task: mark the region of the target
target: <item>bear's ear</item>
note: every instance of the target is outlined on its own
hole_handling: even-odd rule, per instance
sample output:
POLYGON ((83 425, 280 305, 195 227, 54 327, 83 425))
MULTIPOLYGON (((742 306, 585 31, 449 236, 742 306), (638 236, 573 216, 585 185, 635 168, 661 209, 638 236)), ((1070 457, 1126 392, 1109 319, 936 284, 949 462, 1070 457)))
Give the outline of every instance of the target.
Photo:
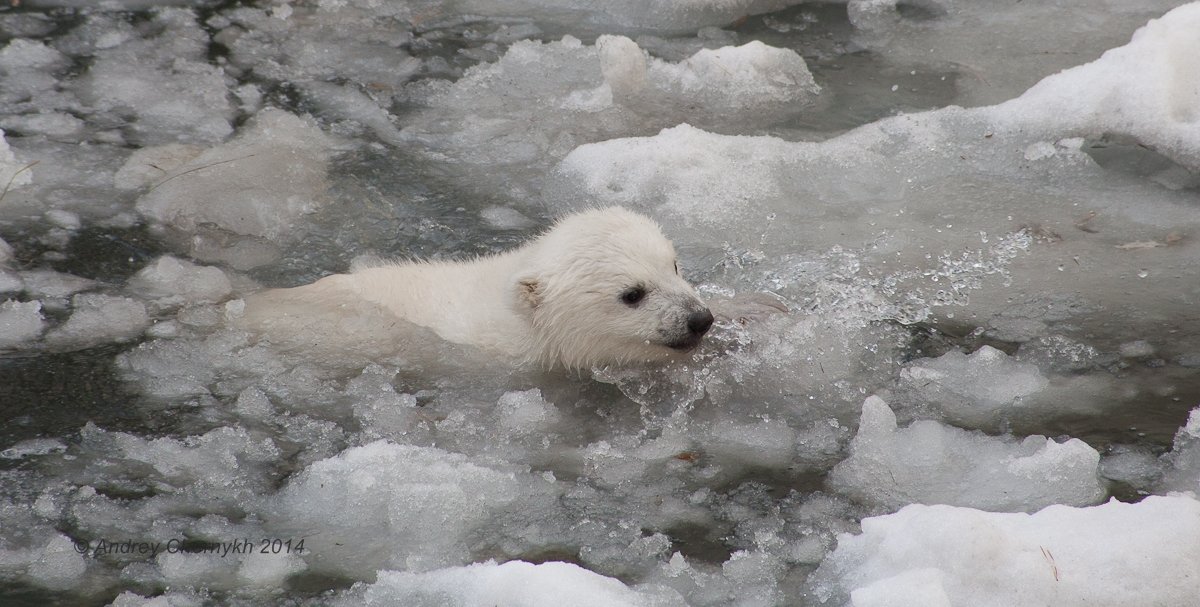
POLYGON ((543 288, 541 280, 537 277, 532 275, 527 275, 519 278, 516 285, 518 301, 527 309, 531 311, 535 310, 541 305, 543 297, 543 288))

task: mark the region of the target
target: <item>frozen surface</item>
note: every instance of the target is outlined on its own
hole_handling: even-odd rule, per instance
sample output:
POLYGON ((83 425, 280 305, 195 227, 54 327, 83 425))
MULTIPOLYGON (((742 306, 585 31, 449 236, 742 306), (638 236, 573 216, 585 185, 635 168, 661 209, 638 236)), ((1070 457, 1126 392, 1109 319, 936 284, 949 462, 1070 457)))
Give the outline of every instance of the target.
POLYGON ((540 1, 89 2, 27 1, 0 14, 0 604, 98 605, 534 605, 592 601, 596 605, 1186 604, 1196 593, 1200 476, 1200 331, 1190 321, 1197 306, 1200 158, 1195 70, 1200 4, 853 0, 841 5, 768 0, 540 1), (265 286, 297 285, 374 258, 465 258, 512 248, 572 208, 618 203, 652 215, 676 244, 680 271, 708 299, 717 321, 701 349, 662 366, 590 369, 571 374, 513 368, 352 303, 330 301, 322 318, 288 319, 271 339, 247 331, 246 299, 265 286), (263 554, 229 547, 276 538, 281 549, 263 554), (109 552, 108 541, 164 548, 109 552))
POLYGON ((1190 496, 1154 497, 1133 505, 1115 501, 1083 509, 1055 505, 1033 514, 1003 514, 946 506, 912 505, 895 514, 863 520, 861 535, 840 535, 838 546, 817 572, 814 592, 820 604, 866 607, 902 604, 999 606, 1048 602, 1067 605, 1104 604, 1185 604, 1194 597, 1200 583, 1187 569, 1200 554, 1200 503, 1190 496))

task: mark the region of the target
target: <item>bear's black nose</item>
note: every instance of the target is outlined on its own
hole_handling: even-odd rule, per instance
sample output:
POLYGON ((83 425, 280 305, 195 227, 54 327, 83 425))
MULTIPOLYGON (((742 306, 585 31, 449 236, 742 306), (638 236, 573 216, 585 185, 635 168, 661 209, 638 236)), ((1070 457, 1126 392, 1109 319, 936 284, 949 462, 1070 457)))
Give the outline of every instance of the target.
POLYGON ((687 327, 692 334, 698 335, 704 335, 710 328, 713 323, 714 318, 710 311, 706 309, 697 312, 693 312, 688 316, 687 323, 687 327))

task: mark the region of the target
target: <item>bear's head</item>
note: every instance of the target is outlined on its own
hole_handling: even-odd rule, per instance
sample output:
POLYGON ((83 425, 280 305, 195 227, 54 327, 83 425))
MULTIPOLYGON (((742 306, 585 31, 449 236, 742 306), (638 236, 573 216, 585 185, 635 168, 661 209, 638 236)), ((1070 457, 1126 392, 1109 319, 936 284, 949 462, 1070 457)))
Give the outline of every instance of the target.
POLYGON ((674 248, 654 220, 619 207, 585 211, 566 217, 526 247, 527 265, 515 282, 517 311, 529 319, 532 327, 533 350, 542 364, 560 364, 573 368, 661 359, 696 348, 714 320, 712 315, 690 284, 680 276, 674 248))

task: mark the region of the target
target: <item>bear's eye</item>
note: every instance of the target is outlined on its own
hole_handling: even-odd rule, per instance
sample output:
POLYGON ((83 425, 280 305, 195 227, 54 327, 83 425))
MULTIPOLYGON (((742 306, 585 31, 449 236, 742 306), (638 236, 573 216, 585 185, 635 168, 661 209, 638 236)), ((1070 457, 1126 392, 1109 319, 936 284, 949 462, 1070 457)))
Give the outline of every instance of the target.
POLYGON ((677 261, 674 261, 674 270, 677 275, 679 274, 679 270, 678 263, 677 261))
POLYGON ((621 294, 620 298, 626 305, 633 306, 639 303, 646 296, 646 291, 642 286, 637 286, 628 289, 621 294))

